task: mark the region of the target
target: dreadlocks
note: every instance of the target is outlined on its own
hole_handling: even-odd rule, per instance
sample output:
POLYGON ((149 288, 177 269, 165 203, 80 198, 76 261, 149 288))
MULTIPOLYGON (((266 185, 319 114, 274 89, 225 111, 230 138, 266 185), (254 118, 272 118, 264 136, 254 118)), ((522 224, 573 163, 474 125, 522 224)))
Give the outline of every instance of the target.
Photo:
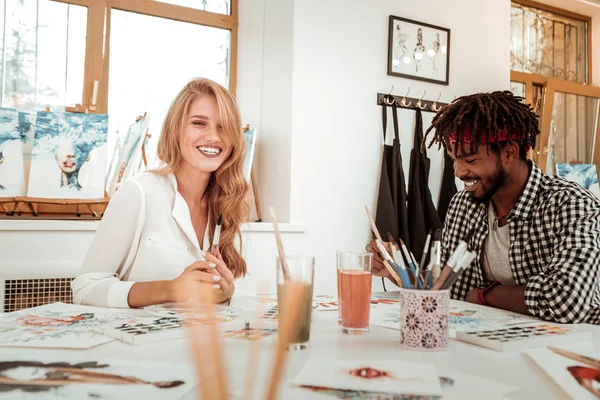
POLYGON ((437 143, 439 148, 443 147, 448 151, 453 144, 455 154, 459 147, 463 155, 475 153, 476 146, 485 142, 489 153, 490 145, 495 152, 499 147, 496 138, 499 132, 508 132, 508 140, 518 142, 520 149, 521 158, 525 159, 528 149, 535 147, 536 137, 539 133, 539 126, 537 117, 529 105, 522 103, 523 98, 518 96, 509 91, 497 91, 490 93, 479 93, 458 98, 437 113, 425 134, 421 146, 421 151, 425 150, 427 135, 435 128, 434 135, 427 148, 437 143), (469 152, 465 151, 465 143, 470 144, 469 152), (465 132, 468 132, 467 141, 465 137, 465 132))

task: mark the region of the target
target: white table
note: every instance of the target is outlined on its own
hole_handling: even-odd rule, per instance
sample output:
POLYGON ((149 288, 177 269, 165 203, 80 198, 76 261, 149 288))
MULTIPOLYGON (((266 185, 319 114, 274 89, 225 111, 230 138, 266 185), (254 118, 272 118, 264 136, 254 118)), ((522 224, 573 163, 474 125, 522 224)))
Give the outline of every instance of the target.
MULTIPOLYGON (((503 353, 452 340, 447 351, 430 353, 407 351, 399 347, 399 331, 372 326, 368 334, 359 336, 343 335, 337 321, 337 311, 315 311, 313 317, 310 344, 308 350, 291 352, 290 362, 286 370, 286 375, 290 380, 309 357, 361 360, 388 360, 392 359, 431 363, 435 365, 440 375, 451 371, 486 377, 520 389, 507 397, 513 399, 563 399, 567 398, 558 386, 523 353, 503 353)), ((119 341, 115 341, 85 351, 46 349, 0 348, 1 356, 36 356, 42 353, 50 357, 59 357, 66 352, 105 358, 123 358, 141 361, 192 362, 189 343, 186 339, 138 346, 132 346, 119 341)), ((224 345, 227 355, 229 386, 238 391, 243 388, 250 342, 244 340, 226 339, 224 345)), ((276 339, 272 337, 261 341, 260 363, 251 367, 258 368, 257 377, 264 379, 268 376, 272 359, 272 349, 276 339)), ((317 398, 308 391, 283 385, 281 399, 296 399, 317 398)), ((247 310, 248 316, 254 313, 256 307, 249 297, 239 296, 234 298, 231 305, 247 310)), ((592 331, 594 351, 600 350, 600 327, 585 324, 592 331)), ((593 349, 589 343, 581 346, 583 351, 593 349)), ((197 399, 194 393, 190 393, 188 399, 197 399)), ((243 328, 244 314, 240 320, 240 328, 243 328)), ((481 307, 474 304, 468 307, 481 307)))

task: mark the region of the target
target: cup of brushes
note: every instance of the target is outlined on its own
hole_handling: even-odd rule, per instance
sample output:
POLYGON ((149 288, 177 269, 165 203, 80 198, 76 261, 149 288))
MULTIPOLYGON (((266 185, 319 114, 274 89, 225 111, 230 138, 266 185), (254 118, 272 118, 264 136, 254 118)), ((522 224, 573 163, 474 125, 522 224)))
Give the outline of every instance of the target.
POLYGON ((473 233, 472 229, 458 245, 441 270, 441 231, 436 229, 431 246, 431 255, 429 264, 424 266, 430 249, 431 230, 427 236, 422 256, 419 265, 402 240, 397 243, 392 236, 388 234, 390 253, 386 248, 376 227, 368 208, 366 209, 375 238, 376 250, 383 259, 383 264, 393 279, 400 288, 400 343, 403 348, 422 351, 438 351, 446 349, 448 344, 450 288, 459 277, 470 265, 477 254, 468 245, 473 233))

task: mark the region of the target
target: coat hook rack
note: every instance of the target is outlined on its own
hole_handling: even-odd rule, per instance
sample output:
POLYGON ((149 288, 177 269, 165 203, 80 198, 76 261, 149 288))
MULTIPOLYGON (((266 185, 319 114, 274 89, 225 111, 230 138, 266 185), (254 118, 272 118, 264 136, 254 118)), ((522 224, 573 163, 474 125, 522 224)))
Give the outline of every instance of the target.
POLYGON ((419 109, 425 112, 432 112, 437 113, 444 107, 448 105, 448 103, 444 103, 438 102, 442 94, 440 93, 437 100, 433 101, 424 99, 426 94, 426 90, 420 98, 413 98, 407 97, 410 92, 410 87, 405 95, 403 96, 392 95, 391 92, 387 94, 383 93, 377 93, 377 105, 388 105, 390 106, 394 104, 400 108, 416 110, 419 109))

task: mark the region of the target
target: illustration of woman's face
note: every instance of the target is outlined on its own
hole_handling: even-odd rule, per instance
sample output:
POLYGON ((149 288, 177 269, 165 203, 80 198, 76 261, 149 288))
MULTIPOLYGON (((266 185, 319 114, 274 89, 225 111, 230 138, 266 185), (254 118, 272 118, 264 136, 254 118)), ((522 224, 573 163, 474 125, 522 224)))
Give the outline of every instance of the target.
POLYGON ((71 173, 75 172, 78 168, 76 159, 75 152, 72 145, 63 145, 57 149, 55 155, 57 163, 62 172, 71 173))

